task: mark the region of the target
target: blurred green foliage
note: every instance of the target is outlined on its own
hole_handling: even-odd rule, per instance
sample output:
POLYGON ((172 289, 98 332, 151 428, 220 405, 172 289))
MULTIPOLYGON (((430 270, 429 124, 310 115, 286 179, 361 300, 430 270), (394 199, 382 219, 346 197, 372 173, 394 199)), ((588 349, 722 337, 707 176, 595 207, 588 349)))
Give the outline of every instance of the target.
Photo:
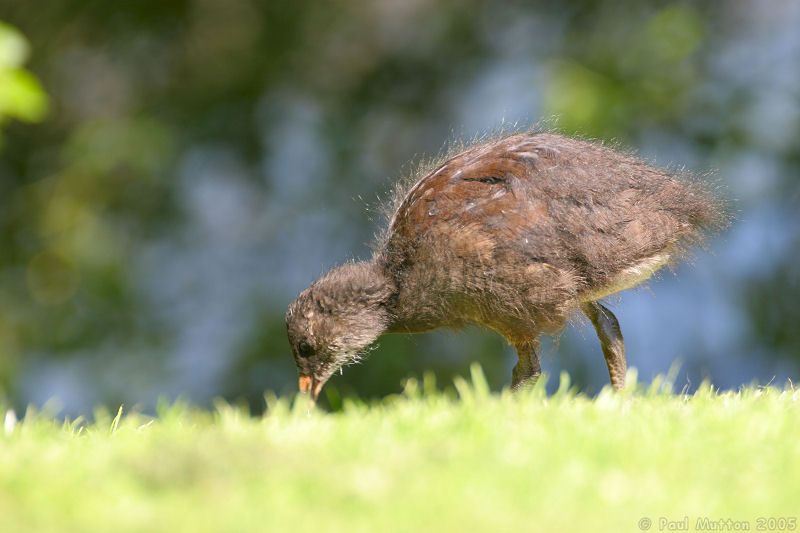
POLYGON ((29 43, 20 32, 10 25, 0 22, 0 127, 9 119, 13 118, 29 122, 37 122, 43 119, 47 111, 48 99, 37 78, 22 66, 29 57, 29 43))
MULTIPOLYGON (((4 126, 11 118, 29 122, 38 122, 44 118, 48 107, 48 99, 37 78, 22 66, 29 57, 29 43, 19 31, 10 25, 0 22, 0 128, 4 126)), ((0 395, 9 382, 15 367, 15 359, 19 350, 18 339, 14 324, 0 317, 0 395)), ((65 272, 59 271, 51 278, 54 280, 65 272)), ((2 147, 2 128, 0 130, 0 147, 2 147)), ((66 280, 60 280, 61 285, 69 282, 66 280)))
POLYGON ((625 137, 634 123, 641 128, 649 122, 665 122, 678 117, 686 103, 686 95, 697 84, 700 66, 692 57, 703 44, 706 22, 694 6, 687 4, 676 4, 638 16, 635 24, 623 12, 626 6, 605 15, 617 18, 587 27, 582 24, 568 35, 570 54, 581 57, 582 61, 561 58, 554 63, 552 79, 548 85, 544 101, 547 114, 554 114, 560 118, 559 127, 565 131, 601 138, 625 137))

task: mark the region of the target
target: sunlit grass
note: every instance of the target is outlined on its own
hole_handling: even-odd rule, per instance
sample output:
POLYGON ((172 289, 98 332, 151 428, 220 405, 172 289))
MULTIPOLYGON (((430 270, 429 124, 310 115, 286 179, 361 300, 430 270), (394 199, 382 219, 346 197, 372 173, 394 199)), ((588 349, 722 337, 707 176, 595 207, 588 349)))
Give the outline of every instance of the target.
POLYGON ((267 415, 254 419, 241 409, 220 403, 212 412, 181 405, 163 406, 156 417, 98 411, 92 424, 28 413, 20 423, 9 422, 0 441, 0 531, 548 531, 637 531, 640 518, 651 518, 653 531, 659 531, 659 519, 727 518, 754 522, 758 517, 790 517, 800 515, 800 392, 792 388, 748 388, 736 393, 718 393, 706 384, 691 396, 672 392, 664 380, 617 394, 607 391, 592 399, 575 393, 563 376, 558 393, 547 397, 541 385, 522 394, 491 394, 478 368, 470 381, 457 381, 454 394, 437 393, 431 382, 408 382, 404 394, 373 405, 346 400, 341 411, 331 414, 310 409, 305 398, 270 399, 267 415))

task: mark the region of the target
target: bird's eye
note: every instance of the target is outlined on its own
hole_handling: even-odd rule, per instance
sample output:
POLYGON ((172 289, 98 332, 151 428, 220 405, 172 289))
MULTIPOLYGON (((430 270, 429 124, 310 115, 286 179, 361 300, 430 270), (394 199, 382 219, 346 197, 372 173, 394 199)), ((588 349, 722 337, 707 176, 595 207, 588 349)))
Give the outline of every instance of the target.
POLYGON ((314 355, 314 348, 306 341, 301 341, 298 346, 298 355, 301 357, 306 358, 310 357, 314 355))

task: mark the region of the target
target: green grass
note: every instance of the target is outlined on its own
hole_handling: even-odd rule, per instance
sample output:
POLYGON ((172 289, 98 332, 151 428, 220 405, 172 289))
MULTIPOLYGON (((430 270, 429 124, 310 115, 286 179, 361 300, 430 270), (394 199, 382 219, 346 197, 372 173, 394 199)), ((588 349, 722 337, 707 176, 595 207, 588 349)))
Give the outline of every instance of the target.
POLYGON ((472 383, 456 382, 457 394, 436 393, 428 383, 409 382, 405 394, 369 405, 346 401, 342 411, 331 414, 309 410, 305 398, 271 400, 266 416, 253 419, 240 409, 221 404, 212 413, 178 405, 162 408, 155 419, 134 414, 117 417, 99 412, 94 423, 58 422, 51 416, 31 414, 0 438, 0 531, 528 531, 637 531, 640 518, 653 519, 651 531, 659 531, 659 516, 677 520, 688 515, 692 531, 697 518, 747 520, 755 531, 758 517, 794 517, 800 514, 800 390, 751 387, 736 393, 718 393, 705 384, 694 396, 671 393, 661 382, 615 394, 606 390, 593 399, 572 392, 563 376, 559 393, 546 397, 541 386, 521 394, 490 394, 479 370, 474 369, 472 383))

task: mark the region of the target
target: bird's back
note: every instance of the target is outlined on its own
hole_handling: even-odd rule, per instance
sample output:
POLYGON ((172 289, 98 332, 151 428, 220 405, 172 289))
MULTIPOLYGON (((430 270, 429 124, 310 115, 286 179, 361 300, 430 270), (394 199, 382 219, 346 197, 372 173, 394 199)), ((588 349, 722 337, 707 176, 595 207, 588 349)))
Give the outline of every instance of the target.
POLYGON ((701 236, 702 230, 718 223, 722 216, 716 201, 699 186, 601 145, 552 134, 517 134, 477 145, 445 161, 416 182, 398 202, 382 250, 387 265, 411 298, 420 300, 426 292, 431 315, 451 314, 460 307, 468 315, 518 314, 522 320, 535 308, 537 321, 547 314, 560 315, 580 300, 595 299, 639 283, 701 236))

